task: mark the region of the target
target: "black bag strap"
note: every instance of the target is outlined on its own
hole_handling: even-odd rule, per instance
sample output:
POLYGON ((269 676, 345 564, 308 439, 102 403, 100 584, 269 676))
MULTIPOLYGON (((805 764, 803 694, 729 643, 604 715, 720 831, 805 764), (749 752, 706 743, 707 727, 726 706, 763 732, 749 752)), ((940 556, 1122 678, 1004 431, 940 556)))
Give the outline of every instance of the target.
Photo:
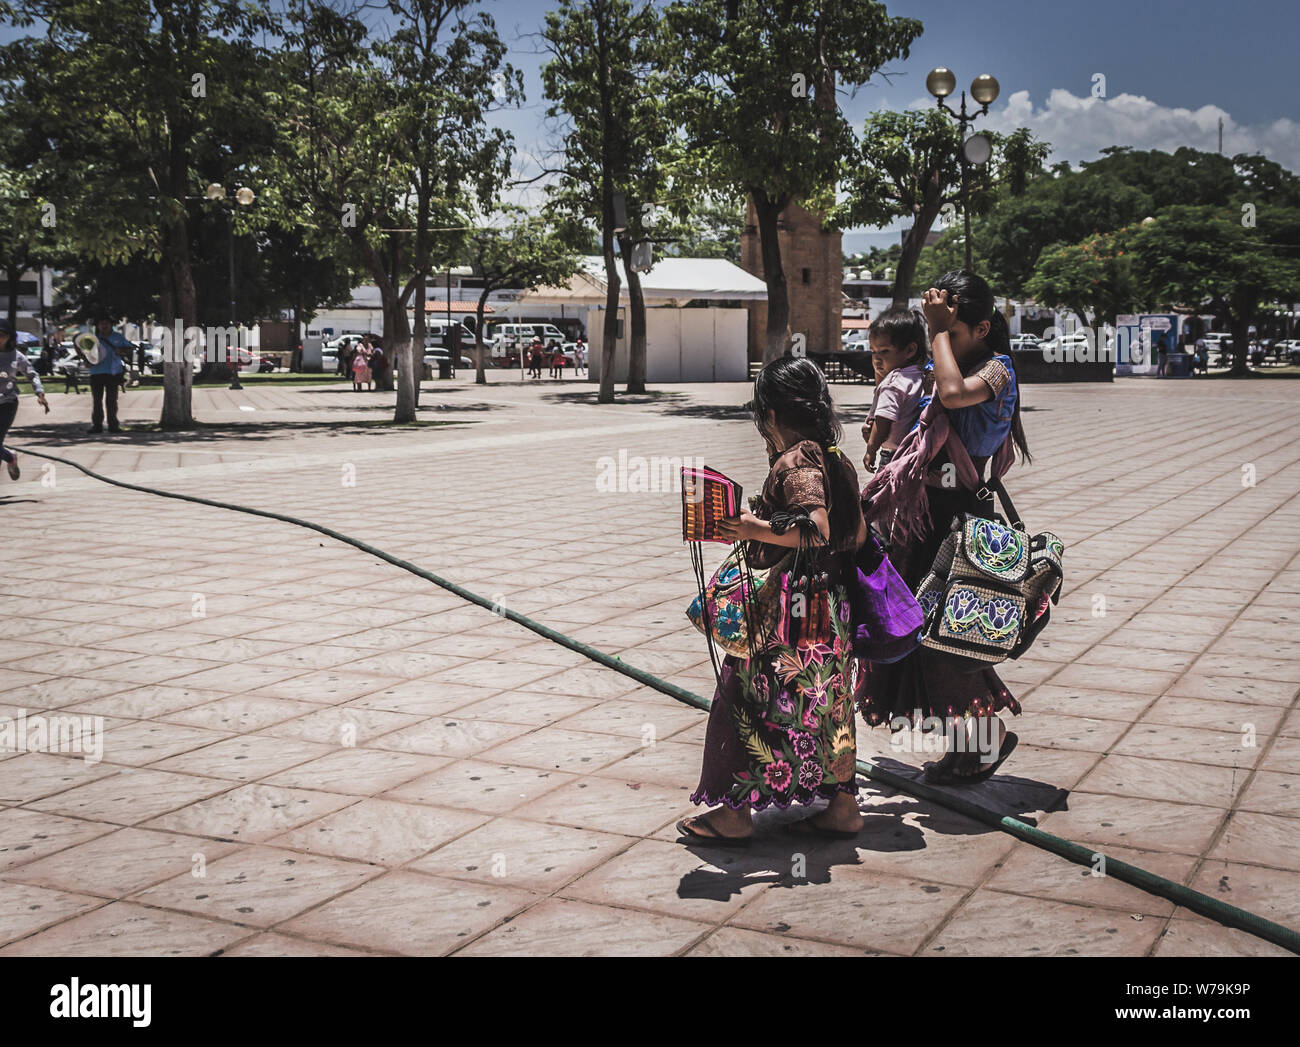
POLYGON ((1025 531, 1026 529, 1000 477, 985 482, 976 496, 981 497, 981 491, 985 494, 991 492, 996 494, 1007 517, 1008 524, 1016 530, 1025 531))

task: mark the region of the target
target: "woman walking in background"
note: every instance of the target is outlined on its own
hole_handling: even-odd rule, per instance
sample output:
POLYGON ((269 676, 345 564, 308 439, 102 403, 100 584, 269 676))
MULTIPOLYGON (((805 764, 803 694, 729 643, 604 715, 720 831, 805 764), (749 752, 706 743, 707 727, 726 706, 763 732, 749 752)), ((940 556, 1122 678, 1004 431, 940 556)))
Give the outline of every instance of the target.
POLYGON ((739 843, 753 835, 751 811, 830 800, 829 808, 800 823, 794 831, 852 837, 863 825, 856 801, 856 754, 853 697, 866 665, 854 655, 846 580, 856 579, 854 555, 868 534, 860 509, 856 472, 837 446, 841 435, 823 373, 811 360, 787 356, 767 364, 756 377, 753 401, 754 421, 767 446, 769 472, 761 494, 751 501, 754 511, 723 522, 721 537, 746 543, 746 559, 755 568, 772 567, 794 548, 808 555, 799 571, 822 579, 790 643, 778 640, 751 658, 725 657, 709 717, 702 773, 691 802, 718 806, 708 812, 676 823, 684 838, 739 843))
MULTIPOLYGON (((993 516, 992 496, 984 485, 985 466, 992 460, 992 477, 1001 477, 1012 464, 1017 447, 1026 461, 1031 460, 1020 419, 1020 405, 1006 319, 996 308, 990 285, 973 273, 962 270, 946 273, 925 293, 923 310, 931 344, 935 399, 925 411, 917 427, 861 492, 867 518, 892 537, 890 559, 914 592, 933 564, 939 548, 959 513, 993 516), (965 486, 943 481, 962 465, 949 459, 945 445, 959 439, 976 471, 965 486)), ((924 717, 939 717, 956 743, 940 761, 927 765, 926 780, 936 784, 965 784, 988 779, 1015 748, 1017 735, 1008 733, 997 714, 1005 708, 1017 716, 1022 708, 989 664, 922 646, 895 664, 872 664, 859 707, 870 726, 888 723, 896 730, 909 721, 914 728, 924 717), (981 759, 979 739, 992 740, 991 762, 981 759)))

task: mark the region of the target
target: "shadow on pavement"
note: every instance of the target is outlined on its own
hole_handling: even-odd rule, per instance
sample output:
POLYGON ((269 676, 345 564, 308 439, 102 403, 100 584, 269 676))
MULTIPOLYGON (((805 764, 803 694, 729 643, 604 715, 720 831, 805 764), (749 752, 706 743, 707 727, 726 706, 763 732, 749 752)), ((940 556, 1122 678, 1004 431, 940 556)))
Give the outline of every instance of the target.
MULTIPOLYGON (((861 807, 865 826, 853 840, 799 835, 785 828, 792 822, 808 817, 825 805, 756 813, 754 841, 745 849, 712 845, 705 840, 678 841, 711 868, 697 868, 685 874, 679 882, 678 897, 725 901, 740 894, 746 886, 765 883, 791 888, 831 882, 834 867, 861 865, 859 850, 883 853, 925 850, 925 831, 954 836, 982 835, 1000 830, 924 800, 903 796, 875 781, 859 778, 859 786, 869 795, 890 798, 890 802, 861 807), (914 814, 917 825, 902 821, 906 814, 914 814)), ((1001 816, 1011 815, 1032 826, 1037 823, 1030 813, 1065 808, 1066 791, 1039 781, 997 775, 984 783, 960 789, 964 798, 1001 816)), ((921 773, 916 767, 879 757, 874 763, 897 774, 913 777, 921 773)))
POLYGON ((86 434, 84 422, 55 425, 26 425, 13 434, 18 438, 14 445, 21 451, 22 442, 57 444, 60 449, 71 451, 84 447, 100 450, 116 447, 171 445, 183 446, 228 439, 265 440, 291 432, 309 433, 329 437, 354 436, 376 433, 474 424, 474 419, 454 420, 420 419, 413 423, 396 424, 389 419, 350 420, 238 422, 220 423, 197 423, 195 428, 186 430, 163 430, 154 425, 127 425, 121 433, 86 434))

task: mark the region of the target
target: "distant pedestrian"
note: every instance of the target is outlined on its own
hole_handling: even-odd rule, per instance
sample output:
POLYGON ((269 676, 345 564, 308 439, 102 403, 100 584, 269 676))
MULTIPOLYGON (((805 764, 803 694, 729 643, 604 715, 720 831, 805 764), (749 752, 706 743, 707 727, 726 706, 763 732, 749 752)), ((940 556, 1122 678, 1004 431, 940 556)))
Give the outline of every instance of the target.
POLYGON ((576 340, 574 348, 574 366, 575 376, 579 371, 586 372, 585 356, 586 348, 583 337, 579 335, 576 340))
MULTIPOLYGON (((106 412, 109 432, 121 432, 118 416, 118 392, 125 368, 119 350, 130 351, 130 345, 120 333, 113 330, 111 319, 99 319, 96 323, 96 333, 98 341, 98 360, 88 366, 91 391, 93 396, 92 425, 88 432, 93 434, 102 432, 106 412)), ((81 360, 86 359, 78 350, 77 355, 81 360)))
POLYGON ((566 361, 561 347, 556 341, 552 340, 549 347, 551 374, 552 379, 562 379, 563 375, 563 368, 566 361))
POLYGON ((374 388, 380 388, 383 374, 389 363, 388 359, 381 346, 376 342, 371 344, 369 355, 369 365, 374 383, 374 388))
POLYGON ((1203 335, 1196 339, 1194 349, 1194 353, 1195 371, 1208 376, 1208 343, 1203 335))
POLYGON ((543 360, 544 348, 543 344, 539 336, 535 336, 534 340, 529 350, 530 356, 530 363, 529 376, 535 378, 540 379, 541 375, 541 368, 543 360))
POLYGON ((4 440, 15 418, 18 407, 18 379, 25 376, 31 381, 37 399, 48 415, 50 410, 40 379, 26 356, 17 345, 11 328, 7 320, 0 320, 0 461, 5 462, 10 479, 18 480, 20 476, 17 454, 4 447, 4 440))
POLYGON ((352 378, 354 391, 361 391, 363 383, 370 390, 372 379, 372 374, 370 366, 370 355, 363 342, 357 349, 353 355, 351 367, 352 378))

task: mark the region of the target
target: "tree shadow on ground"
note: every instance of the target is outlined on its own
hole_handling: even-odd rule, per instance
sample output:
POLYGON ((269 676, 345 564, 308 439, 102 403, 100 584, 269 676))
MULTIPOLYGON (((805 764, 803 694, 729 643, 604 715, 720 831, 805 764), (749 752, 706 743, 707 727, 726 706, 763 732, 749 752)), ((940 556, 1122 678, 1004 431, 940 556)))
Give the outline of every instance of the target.
POLYGON ((130 425, 120 433, 86 434, 83 423, 25 425, 15 434, 21 441, 51 445, 69 451, 86 447, 97 451, 138 446, 182 446, 233 439, 255 441, 270 440, 287 433, 302 433, 332 438, 362 436, 394 431, 433 429, 476 424, 474 419, 420 419, 413 423, 398 424, 386 419, 345 420, 197 423, 194 429, 164 430, 156 425, 130 425))
MULTIPOLYGON (((680 417, 690 417, 717 420, 731 420, 748 421, 751 416, 751 409, 745 404, 712 404, 695 402, 689 394, 673 391, 651 390, 644 394, 617 393, 614 405, 646 406, 658 409, 657 413, 680 417)), ((551 402, 573 405, 598 404, 598 390, 582 390, 578 391, 559 391, 543 394, 543 399, 551 402)))

